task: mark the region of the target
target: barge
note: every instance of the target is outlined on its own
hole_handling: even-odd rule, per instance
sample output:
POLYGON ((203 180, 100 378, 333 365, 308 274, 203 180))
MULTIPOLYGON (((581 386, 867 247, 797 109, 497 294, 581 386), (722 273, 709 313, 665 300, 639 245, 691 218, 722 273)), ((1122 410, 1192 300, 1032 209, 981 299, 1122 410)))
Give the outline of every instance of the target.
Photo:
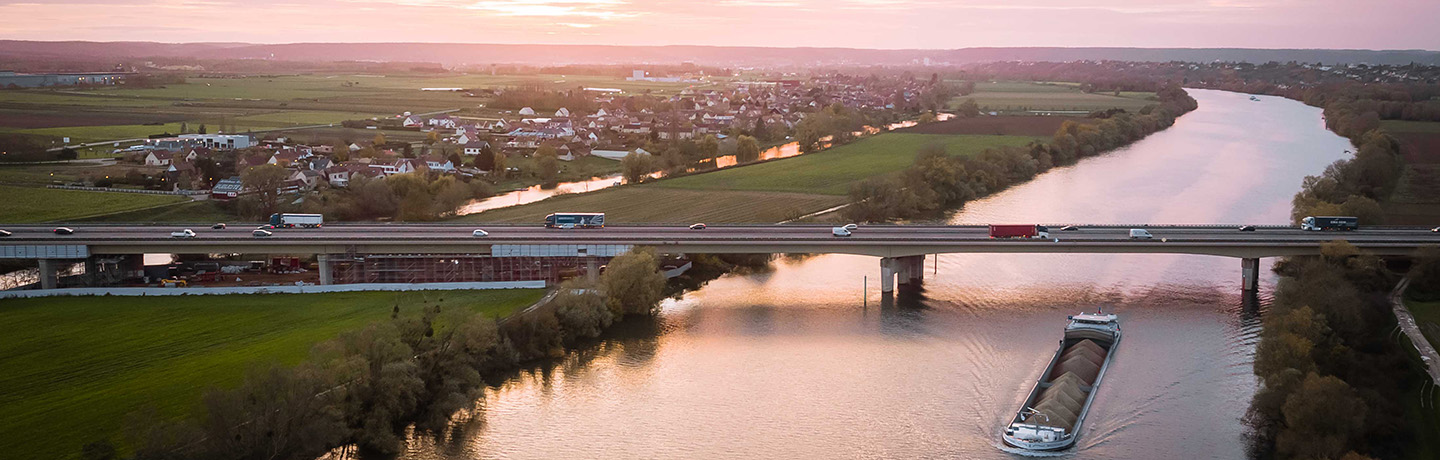
POLYGON ((1002 438, 1007 446, 1033 451, 1052 451, 1065 449, 1074 445, 1094 397, 1121 337, 1121 331, 1117 315, 1098 312, 1078 314, 1070 317, 1056 353, 1019 410, 1004 430, 1002 438))

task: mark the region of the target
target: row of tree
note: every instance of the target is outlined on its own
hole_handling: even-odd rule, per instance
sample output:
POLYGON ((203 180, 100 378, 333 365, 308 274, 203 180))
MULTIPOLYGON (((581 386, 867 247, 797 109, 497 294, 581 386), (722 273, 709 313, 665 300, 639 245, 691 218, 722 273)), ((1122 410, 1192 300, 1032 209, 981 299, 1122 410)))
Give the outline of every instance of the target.
MULTIPOLYGON (((616 319, 628 314, 650 314, 663 297, 665 279, 658 269, 658 258, 652 250, 640 249, 613 259, 597 283, 575 280, 564 283, 551 303, 503 322, 464 310, 442 310, 439 305, 404 306, 417 314, 401 314, 402 307, 396 304, 390 318, 316 345, 306 361, 295 367, 270 366, 251 371, 237 388, 210 390, 193 418, 177 421, 164 420, 152 410, 133 413, 126 422, 128 445, 134 448, 134 459, 312 459, 340 446, 354 446, 365 452, 394 453, 403 448, 405 429, 412 424, 419 431, 432 433, 445 428, 455 413, 474 408, 489 377, 500 376, 525 362, 563 353, 564 348, 596 337, 616 319)), ((113 445, 107 439, 85 447, 89 458, 115 458, 113 445)))
POLYGON ((1082 158, 1092 156, 1126 145, 1172 125, 1177 117, 1196 108, 1196 101, 1178 86, 1168 86, 1159 90, 1160 104, 1145 107, 1139 114, 1120 113, 1094 123, 1065 122, 1048 143, 1036 142, 1024 147, 1006 147, 989 149, 975 156, 950 156, 942 145, 929 145, 922 147, 913 164, 897 176, 868 179, 853 186, 849 193, 851 204, 841 211, 851 221, 875 222, 916 217, 962 205, 967 201, 996 192, 1016 183, 1023 182, 1053 167, 1071 164, 1082 158))
POLYGON ((1363 459, 1362 453, 1381 458, 1399 458, 1413 435, 1404 420, 1406 394, 1424 375, 1390 334, 1396 326, 1387 295, 1397 276, 1388 270, 1384 261, 1341 240, 1322 246, 1322 256, 1285 258, 1275 267, 1281 277, 1256 350, 1254 372, 1262 382, 1244 419, 1250 428, 1250 451, 1255 458, 1300 459, 1363 459))

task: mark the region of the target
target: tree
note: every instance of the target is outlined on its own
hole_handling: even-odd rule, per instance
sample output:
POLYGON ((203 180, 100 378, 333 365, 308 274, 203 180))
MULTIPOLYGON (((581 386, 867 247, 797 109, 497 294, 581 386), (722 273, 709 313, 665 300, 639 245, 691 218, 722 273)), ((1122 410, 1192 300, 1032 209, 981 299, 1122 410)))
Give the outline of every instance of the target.
POLYGON ((188 134, 188 124, 185 122, 181 122, 179 130, 180 134, 188 134))
POLYGON ((500 177, 504 177, 508 176, 508 157, 502 152, 493 152, 493 164, 492 175, 497 173, 500 177))
POLYGON ((636 152, 631 152, 622 158, 622 170, 626 181, 632 184, 642 183, 648 176, 655 171, 652 155, 644 154, 636 152))
POLYGON ((458 168, 463 166, 463 160, 459 154, 452 151, 446 159, 451 162, 454 167, 458 168))
POLYGON ((472 159, 471 166, 482 171, 494 171, 495 157, 493 152, 487 150, 483 150, 472 159))
POLYGON ((207 130, 206 125, 202 123, 199 127, 197 131, 198 134, 207 134, 207 130))
POLYGON ((614 315, 607 305, 607 299, 601 292, 598 285, 580 277, 564 282, 560 287, 556 296, 551 302, 563 333, 565 342, 572 343, 580 339, 597 337, 614 320, 614 315))
POLYGON ((658 256, 652 248, 638 247, 627 253, 612 259, 601 278, 601 285, 607 295, 607 304, 614 315, 618 317, 630 314, 653 314, 658 312, 659 302, 664 298, 665 276, 660 272, 658 256))
POLYGON ((701 141, 699 145, 700 154, 702 158, 713 158, 717 156, 720 148, 718 139, 713 135, 706 135, 701 141))
POLYGON ((979 116, 981 112, 979 107, 973 99, 967 98, 962 103, 957 106, 957 110, 958 114, 964 117, 974 117, 979 116))
POLYGON ((383 133, 377 133, 372 140, 372 145, 377 147, 377 148, 386 144, 387 144, 387 139, 383 133))
POLYGON ((1277 453, 1283 458, 1337 458, 1350 450, 1353 443, 1359 440, 1365 428, 1367 409, 1365 402, 1348 383, 1333 376, 1320 376, 1311 372, 1305 378, 1298 389, 1287 398, 1282 410, 1286 426, 1279 434, 1276 440, 1277 453))
POLYGON ((438 132, 433 130, 428 133, 424 142, 427 145, 432 145, 439 142, 440 140, 438 132))
POLYGON ((242 182, 246 188, 253 189, 259 201, 259 206, 262 216, 267 216, 274 213, 278 210, 280 191, 290 175, 287 170, 277 165, 265 164, 252 167, 241 173, 242 182))
POLYGON ((739 163, 746 163, 758 160, 761 152, 757 138, 743 135, 737 139, 736 154, 736 158, 739 163))
POLYGON ((554 183, 559 172, 559 165, 558 158, 555 148, 548 146, 541 146, 534 155, 535 160, 536 176, 544 183, 554 183))

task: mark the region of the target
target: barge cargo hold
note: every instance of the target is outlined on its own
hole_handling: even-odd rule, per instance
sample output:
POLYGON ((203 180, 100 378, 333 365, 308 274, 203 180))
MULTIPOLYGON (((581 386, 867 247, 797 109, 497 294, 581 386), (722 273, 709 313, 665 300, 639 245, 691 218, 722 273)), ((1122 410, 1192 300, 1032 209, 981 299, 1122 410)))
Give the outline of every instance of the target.
POLYGON ((1019 410, 1001 435, 1006 445, 1026 450, 1041 451, 1063 450, 1074 445, 1094 397, 1121 337, 1120 326, 1116 315, 1099 313, 1091 314, 1084 313, 1070 317, 1056 353, 1019 410))

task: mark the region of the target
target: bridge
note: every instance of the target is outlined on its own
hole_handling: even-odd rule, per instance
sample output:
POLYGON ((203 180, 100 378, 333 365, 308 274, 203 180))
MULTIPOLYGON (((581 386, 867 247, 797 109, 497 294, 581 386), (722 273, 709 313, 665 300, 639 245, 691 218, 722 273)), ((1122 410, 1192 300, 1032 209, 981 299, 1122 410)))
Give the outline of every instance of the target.
MULTIPOLYGON (((896 285, 923 281, 923 257, 928 254, 957 253, 1093 253, 1209 255, 1241 259, 1243 288, 1252 292, 1258 285, 1259 258, 1319 254, 1322 243, 1342 239, 1377 255, 1408 255, 1420 247, 1440 245, 1440 233, 1417 227, 1372 227, 1350 232, 1314 232, 1286 226, 1257 226, 1254 231, 1240 231, 1237 225, 1086 225, 1069 232, 1052 225, 1050 239, 991 239, 986 226, 863 225, 849 237, 833 237, 830 225, 724 225, 696 231, 680 225, 613 225, 600 229, 556 230, 535 225, 377 224, 330 224, 318 229, 277 229, 268 237, 252 237, 253 227, 242 225, 212 231, 208 225, 75 225, 73 235, 55 235, 51 224, 2 226, 13 234, 0 240, 0 258, 41 259, 42 273, 51 273, 55 262, 104 256, 152 253, 257 253, 315 255, 319 261, 322 283, 331 283, 331 264, 336 258, 372 255, 495 257, 540 256, 592 257, 617 255, 634 246, 651 246, 663 253, 830 253, 881 257, 881 291, 891 293, 896 285), (1130 228, 1146 228, 1154 235, 1154 239, 1130 239, 1130 228), (170 232, 185 228, 196 230, 196 238, 173 238, 170 232), (480 227, 490 235, 477 238, 470 233, 480 227)), ((42 276, 42 287, 48 279, 53 286, 53 276, 42 276)))

